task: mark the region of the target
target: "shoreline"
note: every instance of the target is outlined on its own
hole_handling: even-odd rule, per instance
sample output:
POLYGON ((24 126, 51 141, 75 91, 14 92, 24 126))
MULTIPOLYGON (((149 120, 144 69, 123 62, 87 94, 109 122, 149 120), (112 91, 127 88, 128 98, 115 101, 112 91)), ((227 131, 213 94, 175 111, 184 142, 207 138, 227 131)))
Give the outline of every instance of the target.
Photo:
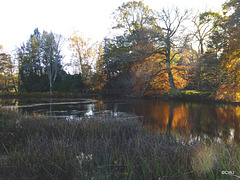
POLYGON ((57 92, 53 94, 37 92, 29 93, 25 92, 21 93, 14 93, 0 94, 0 98, 5 99, 21 99, 25 98, 34 99, 48 99, 50 98, 54 100, 55 99, 78 99, 82 100, 87 99, 87 100, 92 99, 113 99, 117 100, 121 99, 128 100, 136 99, 140 99, 167 100, 173 100, 189 102, 211 103, 220 104, 229 104, 237 106, 240 106, 240 102, 227 101, 225 100, 214 99, 214 94, 213 92, 209 92, 190 90, 174 90, 161 95, 148 96, 144 96, 142 97, 133 95, 121 96, 104 96, 101 94, 91 93, 93 94, 81 94, 65 93, 57 92))

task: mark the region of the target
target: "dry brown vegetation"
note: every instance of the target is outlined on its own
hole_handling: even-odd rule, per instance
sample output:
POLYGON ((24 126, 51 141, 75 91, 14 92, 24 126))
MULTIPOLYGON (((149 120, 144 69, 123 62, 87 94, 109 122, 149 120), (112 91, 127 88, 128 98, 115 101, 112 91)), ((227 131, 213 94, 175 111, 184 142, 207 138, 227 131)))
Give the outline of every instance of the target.
POLYGON ((228 179, 236 178, 240 171, 240 148, 229 146, 225 144, 219 144, 209 141, 204 141, 188 143, 168 135, 152 134, 149 130, 143 129, 138 118, 132 115, 125 115, 121 117, 111 117, 102 115, 97 117, 87 118, 76 121, 69 121, 61 119, 55 119, 38 115, 32 116, 25 116, 13 111, 5 111, 0 117, 1 121, 0 132, 0 179, 163 179, 228 179), (234 175, 224 175, 220 172, 228 170, 234 171, 234 175))

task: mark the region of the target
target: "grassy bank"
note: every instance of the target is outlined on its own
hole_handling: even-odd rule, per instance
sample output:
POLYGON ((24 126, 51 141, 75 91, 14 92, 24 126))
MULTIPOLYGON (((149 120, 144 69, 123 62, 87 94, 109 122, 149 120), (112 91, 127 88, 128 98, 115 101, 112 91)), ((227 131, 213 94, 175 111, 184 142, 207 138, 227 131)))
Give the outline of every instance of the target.
POLYGON ((12 111, 6 111, 0 117, 0 179, 107 179, 232 179, 237 177, 240 172, 240 147, 231 147, 225 144, 219 144, 211 142, 194 142, 190 144, 185 143, 167 135, 153 134, 147 130, 142 128, 137 118, 131 115, 115 118, 104 116, 94 117, 90 119, 84 119, 80 121, 69 121, 39 116, 24 116, 12 111), (234 171, 234 175, 228 175, 222 174, 222 171, 234 171))
POLYGON ((157 96, 154 97, 154 98, 166 100, 178 100, 182 101, 199 102, 209 102, 214 103, 225 104, 240 105, 240 102, 226 101, 227 100, 216 99, 215 92, 200 91, 194 90, 181 90, 177 89, 175 90, 171 90, 161 95, 157 96))
POLYGON ((170 90, 162 95, 158 96, 161 98, 170 99, 189 100, 200 100, 198 101, 205 100, 203 101, 209 100, 213 100, 215 99, 208 97, 214 94, 214 92, 208 92, 192 90, 181 90, 175 89, 177 90, 170 90))

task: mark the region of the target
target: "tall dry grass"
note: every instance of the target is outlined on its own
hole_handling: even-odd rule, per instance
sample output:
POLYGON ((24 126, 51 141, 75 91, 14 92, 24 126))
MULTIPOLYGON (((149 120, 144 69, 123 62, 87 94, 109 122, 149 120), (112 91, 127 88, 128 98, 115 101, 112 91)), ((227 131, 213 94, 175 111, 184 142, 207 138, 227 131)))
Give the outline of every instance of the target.
POLYGON ((0 179, 108 179, 234 179, 239 175, 240 169, 240 148, 216 143, 210 141, 187 143, 168 135, 154 134, 142 127, 138 118, 132 115, 126 115, 117 118, 101 115, 76 121, 69 121, 61 119, 55 119, 38 115, 32 116, 26 116, 13 111, 4 111, 0 133, 0 179), (222 171, 234 171, 233 175, 222 174, 222 171))

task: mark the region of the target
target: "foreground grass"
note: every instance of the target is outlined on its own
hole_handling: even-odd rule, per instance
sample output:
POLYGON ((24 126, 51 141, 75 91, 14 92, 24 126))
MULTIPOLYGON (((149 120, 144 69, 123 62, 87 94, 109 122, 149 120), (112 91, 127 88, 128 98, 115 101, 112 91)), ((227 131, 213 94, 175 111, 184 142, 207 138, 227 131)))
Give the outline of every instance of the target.
POLYGON ((194 142, 190 144, 181 142, 175 138, 159 134, 154 135, 150 132, 142 128, 137 118, 131 115, 115 118, 104 116, 94 117, 90 119, 84 119, 80 121, 69 121, 39 116, 24 116, 12 111, 5 111, 3 117, 0 116, 0 179, 107 179, 232 179, 237 178, 240 172, 240 147, 229 147, 225 144, 219 144, 211 142, 194 142), (222 174, 222 171, 234 171, 234 175, 228 175, 222 174))

